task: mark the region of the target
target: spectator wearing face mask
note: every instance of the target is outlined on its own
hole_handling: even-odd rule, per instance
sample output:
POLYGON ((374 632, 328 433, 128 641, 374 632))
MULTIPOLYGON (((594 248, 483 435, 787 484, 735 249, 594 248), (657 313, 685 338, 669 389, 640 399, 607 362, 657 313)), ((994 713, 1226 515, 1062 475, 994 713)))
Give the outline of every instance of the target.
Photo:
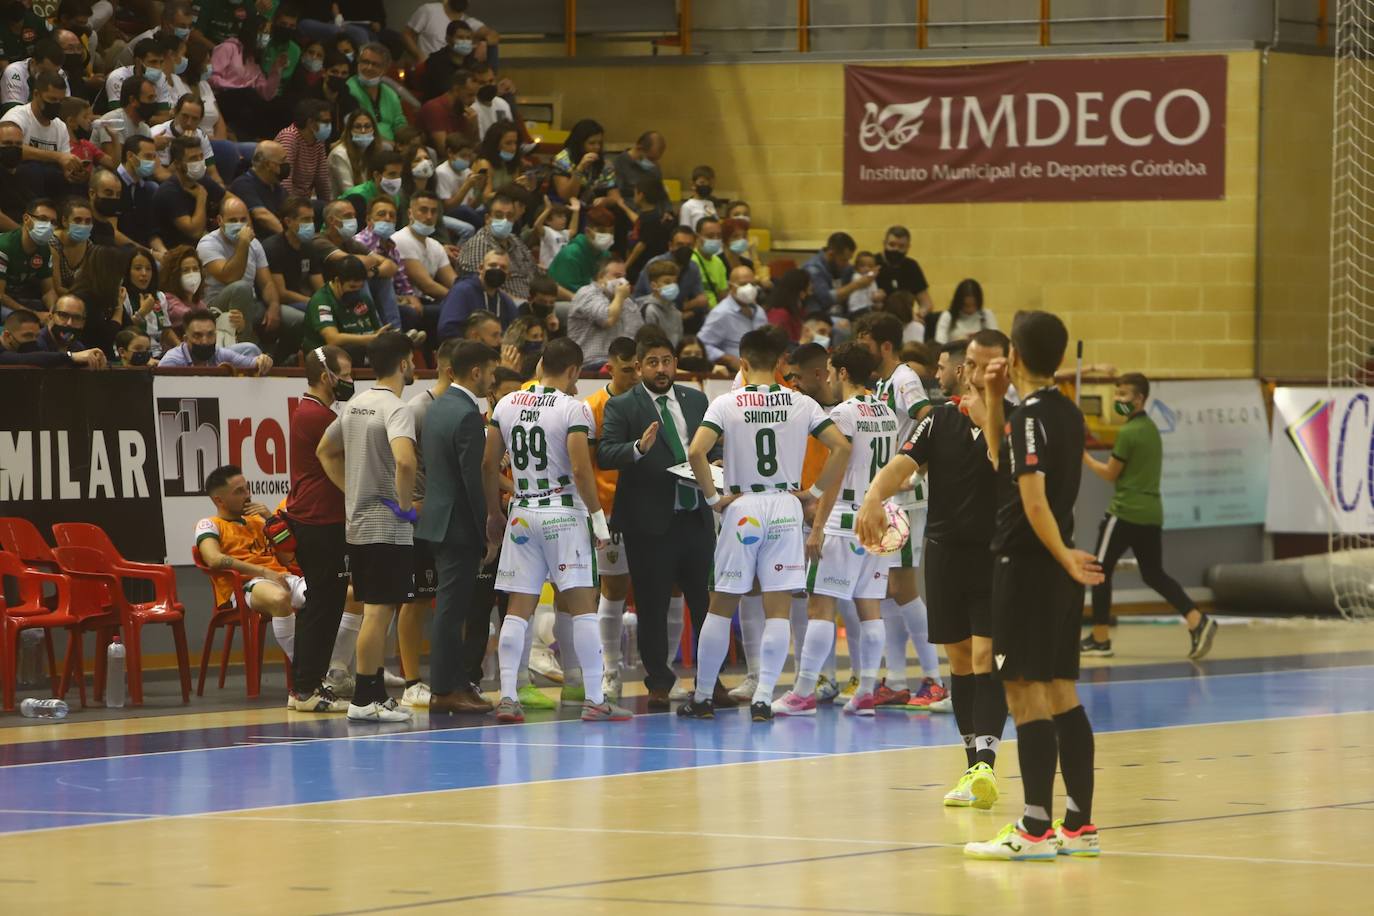
POLYGON ((263 239, 282 232, 282 225, 276 215, 281 209, 287 196, 284 184, 291 174, 291 167, 286 149, 275 141, 267 140, 258 144, 253 156, 250 170, 234 179, 227 190, 248 205, 255 233, 263 239))
POLYGON ((732 272, 729 279, 729 294, 708 313, 698 338, 704 347, 708 358, 734 371, 739 369, 739 347, 741 338, 750 331, 767 326, 768 322, 763 310, 757 304, 759 290, 751 268, 740 266, 732 272))
POLYGON ((61 101, 65 96, 62 82, 55 74, 44 72, 35 76, 32 102, 8 110, 0 121, 17 124, 23 132, 22 164, 19 170, 20 177, 55 196, 67 192, 67 183, 80 181, 85 173, 85 165, 70 152, 70 136, 66 125, 60 118, 61 101))
POLYGON ((328 144, 334 128, 333 115, 329 105, 319 99, 305 99, 297 104, 293 122, 277 134, 276 141, 285 151, 288 170, 282 175, 282 187, 290 196, 313 197, 320 200, 332 200, 335 194, 328 164, 328 144))
POLYGON ((468 14, 468 0, 446 0, 446 2, 431 2, 420 5, 411 16, 400 36, 408 54, 418 62, 441 50, 447 41, 451 22, 457 20, 465 21, 472 34, 475 44, 471 51, 477 60, 485 61, 496 67, 499 35, 482 21, 468 14))
POLYGON ((484 255, 479 271, 462 279, 452 288, 442 304, 438 324, 438 337, 440 341, 464 335, 467 320, 474 312, 487 312, 497 316, 503 329, 508 327, 519 317, 516 302, 503 291, 509 276, 510 258, 501 250, 491 249, 484 255))
POLYGON ((539 272, 529 248, 515 236, 516 206, 513 197, 499 192, 490 199, 485 225, 463 245, 458 262, 459 274, 475 276, 484 265, 487 254, 495 250, 506 256, 508 263, 506 267, 507 279, 502 285, 502 292, 517 301, 525 301, 529 296, 529 284, 539 272))
POLYGON ((450 136, 458 136, 474 147, 481 136, 475 112, 472 108, 480 85, 474 73, 470 70, 460 69, 449 74, 443 91, 427 100, 420 109, 418 124, 427 132, 435 148, 443 148, 450 136))
POLYGON ((111 104, 117 99, 123 100, 123 87, 130 78, 146 78, 156 89, 165 84, 164 64, 167 57, 177 51, 176 38, 164 39, 156 35, 138 41, 133 47, 133 60, 130 65, 119 67, 111 71, 105 82, 105 97, 111 104))
POLYGON ((634 187, 633 202, 639 215, 628 241, 632 245, 627 260, 627 276, 636 283, 646 264, 651 260, 667 252, 677 221, 671 207, 665 187, 660 179, 644 176, 634 187))
POLYGON ((356 257, 362 262, 368 274, 367 288, 364 293, 375 305, 383 321, 399 331, 401 324, 400 308, 395 298, 395 286, 392 280, 398 268, 396 263, 385 257, 371 252, 357 240, 360 224, 352 204, 345 200, 337 200, 325 206, 323 228, 306 244, 312 255, 321 259, 325 265, 325 278, 330 277, 337 261, 349 255, 356 257))
POLYGON ((679 269, 679 294, 676 305, 683 314, 685 333, 694 334, 701 326, 709 301, 704 289, 700 270, 693 256, 697 237, 694 229, 678 226, 672 233, 666 253, 650 259, 636 282, 634 292, 636 297, 643 297, 649 294, 650 282, 647 277, 647 268, 660 261, 671 260, 679 269))
MULTIPOLYGON (((449 21, 445 34, 445 45, 429 55, 424 62, 424 99, 431 100, 451 90, 457 77, 462 81, 468 69, 477 63, 474 52, 476 44, 474 30, 466 20, 456 19, 449 21)), ((465 104, 473 104, 470 98, 465 104)))
MULTIPOLYGON (((107 156, 119 161, 125 142, 135 137, 152 138, 152 128, 149 121, 157 112, 156 92, 154 84, 139 75, 125 81, 118 99, 118 107, 92 122, 92 141, 101 147, 107 156)), ((159 165, 155 150, 149 166, 144 167, 146 174, 140 173, 143 179, 162 180, 158 175, 159 165)))
MULTIPOLYGON (((185 335, 185 317, 193 311, 210 309, 204 298, 203 267, 192 245, 181 245, 169 251, 162 261, 159 284, 167 299, 167 311, 174 329, 180 337, 185 335)), ((240 333, 247 331, 247 323, 240 306, 252 308, 252 291, 241 285, 237 290, 242 297, 242 301, 237 303, 228 297, 221 299, 221 308, 210 310, 216 323, 216 342, 218 347, 232 350, 246 356, 255 357, 262 353, 258 345, 246 340, 240 341, 240 333)))
POLYGON ((368 205, 381 193, 395 199, 401 195, 405 160, 399 152, 375 147, 366 156, 368 179, 360 184, 348 187, 339 196, 353 204, 360 221, 364 219, 368 205))
MULTIPOLYGON (((351 62, 340 52, 326 46, 323 61, 323 70, 319 79, 305 94, 323 101, 329 105, 335 126, 346 125, 352 115, 359 110, 358 102, 352 95, 348 88, 348 81, 351 75, 351 62)), ((346 131, 342 132, 336 129, 335 135, 344 138, 348 137, 346 131)))
POLYGON ((712 197, 715 174, 713 168, 708 165, 699 165, 693 169, 691 176, 694 196, 683 202, 680 210, 679 221, 680 225, 696 230, 701 219, 708 216, 713 218, 717 216, 715 203, 712 197))
POLYGON ((57 298, 51 311, 46 313, 45 326, 36 337, 40 349, 50 352, 70 354, 85 351, 91 347, 82 340, 86 329, 88 309, 83 299, 73 293, 57 298))
POLYGON ((28 181, 19 180, 19 169, 23 159, 24 137, 22 128, 17 124, 0 120, 0 231, 9 231, 17 228, 30 201, 39 195, 28 181))
POLYGON ((300 9, 298 3, 293 0, 281 0, 273 14, 266 42, 262 46, 263 68, 269 71, 280 68, 282 82, 291 81, 299 66, 302 54, 302 48, 296 40, 300 9), (278 68, 277 57, 285 57, 285 63, 278 68))
POLYGON ((478 133, 484 137, 495 123, 506 122, 514 126, 520 140, 528 141, 513 104, 515 96, 513 83, 508 79, 502 79, 498 85, 495 74, 489 66, 479 65, 473 71, 479 85, 471 107, 476 116, 478 133))
POLYGON ((301 344, 307 352, 324 345, 337 346, 356 356, 356 363, 364 362, 367 345, 381 334, 394 329, 388 324, 383 324, 382 318, 364 293, 369 271, 360 259, 348 256, 330 267, 333 275, 311 298, 305 311, 305 333, 301 344))
POLYGON ((71 197, 62 202, 59 226, 54 233, 51 264, 55 294, 60 296, 70 291, 75 284, 77 271, 83 266, 92 246, 91 237, 93 218, 89 202, 85 198, 71 197))
POLYGON ((117 334, 114 341, 115 356, 109 362, 110 367, 129 368, 155 367, 159 362, 151 348, 152 340, 147 334, 135 328, 126 328, 117 334))
POLYGON ((343 128, 327 157, 333 186, 338 194, 367 180, 367 156, 375 141, 375 125, 370 115, 360 110, 356 110, 343 121, 343 128))
POLYGON ((799 345, 814 343, 828 350, 832 342, 832 326, 828 317, 820 314, 812 314, 803 321, 801 334, 799 340, 799 345))
POLYGON ((160 165, 165 168, 171 168, 171 145, 177 139, 182 137, 197 141, 201 151, 200 161, 204 163, 205 171, 201 177, 208 177, 209 181, 223 190, 225 182, 216 167, 214 149, 208 136, 200 127, 204 109, 203 103, 195 96, 188 93, 178 98, 171 119, 151 128, 151 135, 154 140, 160 165))
POLYGON ((682 314, 677 305, 680 294, 680 268, 673 260, 655 260, 643 274, 649 285, 649 294, 641 296, 636 294, 635 300, 643 309, 645 324, 658 327, 676 348, 684 335, 682 314))
MULTIPOLYGON (((547 276, 540 276, 531 281, 529 300, 518 307, 520 317, 532 316, 539 320, 545 328, 547 337, 565 336, 566 312, 562 317, 558 313, 559 302, 557 283, 547 276)), ((565 302, 562 306, 566 309, 569 304, 565 302)))
POLYGON ((886 231, 879 263, 876 286, 889 295, 900 290, 912 294, 918 306, 915 318, 923 318, 932 312, 934 305, 929 293, 929 285, 920 264, 908 255, 911 243, 911 233, 905 226, 894 225, 886 231))
POLYGON ((185 341, 167 352, 159 362, 159 368, 213 367, 226 364, 238 369, 251 370, 260 376, 270 371, 273 364, 272 358, 265 354, 250 356, 235 350, 220 347, 217 342, 216 319, 209 310, 196 310, 187 314, 184 320, 185 341))
POLYGON ((307 245, 314 239, 316 231, 312 202, 306 197, 292 197, 287 199, 280 214, 283 231, 265 241, 263 245, 279 298, 284 305, 303 310, 311 297, 323 283, 324 259, 307 245))
POLYGON ((432 193, 423 191, 412 195, 409 205, 409 220, 406 226, 395 233, 392 238, 405 271, 419 296, 427 303, 441 303, 457 280, 457 275, 442 245, 433 238, 440 215, 439 198, 432 193))
POLYGON ((106 365, 105 354, 96 347, 73 352, 46 349, 38 342, 42 329, 42 324, 37 314, 25 309, 9 312, 0 331, 0 366, 22 366, 36 368, 64 368, 79 367, 102 368, 106 365))
POLYGON ((269 65, 263 52, 271 35, 262 29, 262 21, 255 11, 249 10, 246 16, 239 21, 234 34, 216 45, 211 56, 212 73, 210 82, 216 93, 223 116, 229 128, 239 137, 274 136, 286 120, 275 100, 281 84, 282 73, 288 62, 288 55, 276 54, 269 65))
POLYGON ((534 316, 521 316, 515 320, 502 336, 501 363, 519 372, 522 379, 535 378, 535 371, 546 341, 547 332, 543 324, 534 316))
POLYGON ((158 289, 157 266, 150 254, 136 249, 129 259, 120 293, 120 306, 126 326, 145 334, 151 339, 151 352, 154 357, 160 357, 165 349, 173 348, 181 342, 172 327, 167 297, 158 289))
MULTIPOLYGON (((403 329, 432 327, 436 325, 439 309, 437 305, 424 307, 405 269, 404 261, 393 239, 396 229, 397 207, 390 198, 380 197, 373 200, 368 209, 368 224, 355 237, 355 241, 370 252, 395 264, 397 268, 391 280, 403 329)), ((426 334, 415 335, 416 343, 423 343, 426 334)))
POLYGON ((391 54, 385 45, 373 42, 362 46, 358 53, 357 73, 348 80, 348 89, 361 108, 372 117, 377 126, 377 131, 381 138, 388 141, 395 140, 396 132, 408 124, 398 92, 382 80, 392 62, 391 54))
POLYGON ((20 227, 0 235, 0 304, 6 311, 22 309, 46 312, 54 301, 51 267, 51 244, 58 212, 51 200, 41 198, 30 202, 20 227))
POLYGON ((657 131, 646 131, 636 140, 635 144, 615 157, 612 164, 616 177, 616 186, 621 189, 621 195, 628 197, 647 180, 661 183, 663 177, 659 162, 666 151, 666 140, 662 134, 657 131))
POLYGON ((573 299, 568 322, 568 336, 582 348, 585 368, 598 369, 608 361, 610 342, 619 337, 633 338, 645 322, 643 305, 631 297, 631 287, 625 276, 624 261, 613 257, 600 266, 593 281, 579 288, 573 299))
POLYGON ((845 316, 849 295, 855 290, 873 283, 873 278, 857 276, 851 262, 857 249, 854 239, 845 232, 836 232, 829 237, 825 247, 802 265, 812 279, 811 291, 805 303, 807 311, 823 311, 833 316, 845 316))
POLYGON ((592 281, 608 258, 607 253, 614 243, 615 215, 605 207, 593 207, 586 214, 586 231, 575 238, 561 249, 548 268, 548 274, 560 285, 560 298, 573 299, 576 292, 592 281))
POLYGON ((539 255, 538 263, 541 268, 547 269, 559 252, 578 231, 578 219, 581 209, 580 200, 574 199, 571 205, 556 204, 546 198, 545 205, 531 230, 532 239, 538 241, 539 255))
POLYGON ((695 227, 697 236, 696 245, 692 255, 693 260, 699 270, 708 302, 708 306, 714 308, 727 292, 729 269, 722 256, 724 248, 721 223, 715 216, 705 216, 700 219, 695 227))
POLYGON ((209 178, 202 144, 193 137, 181 136, 172 141, 170 149, 171 177, 160 185, 152 198, 159 234, 166 246, 195 245, 217 218, 225 193, 224 189, 209 178))

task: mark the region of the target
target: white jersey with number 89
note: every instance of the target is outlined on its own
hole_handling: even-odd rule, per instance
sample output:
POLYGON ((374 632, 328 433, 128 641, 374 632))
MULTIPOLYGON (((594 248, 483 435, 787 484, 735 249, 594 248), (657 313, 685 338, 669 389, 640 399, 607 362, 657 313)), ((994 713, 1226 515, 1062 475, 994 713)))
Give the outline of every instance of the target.
POLYGON ((807 435, 816 435, 832 423, 824 409, 808 395, 777 385, 748 385, 713 399, 701 423, 724 437, 724 473, 727 490, 732 493, 750 493, 799 490, 807 435))
POLYGON ((868 395, 857 395, 832 408, 830 416, 835 425, 852 443, 851 456, 844 475, 840 493, 826 524, 826 530, 833 532, 852 532, 858 509, 872 480, 891 458, 898 447, 899 419, 887 403, 868 395))
POLYGON ((492 411, 490 425, 499 432, 510 455, 510 467, 515 487, 514 503, 523 508, 585 508, 574 484, 567 442, 570 433, 579 431, 594 439, 597 432, 593 415, 586 403, 554 388, 536 386, 529 389, 512 392, 502 399, 492 411))

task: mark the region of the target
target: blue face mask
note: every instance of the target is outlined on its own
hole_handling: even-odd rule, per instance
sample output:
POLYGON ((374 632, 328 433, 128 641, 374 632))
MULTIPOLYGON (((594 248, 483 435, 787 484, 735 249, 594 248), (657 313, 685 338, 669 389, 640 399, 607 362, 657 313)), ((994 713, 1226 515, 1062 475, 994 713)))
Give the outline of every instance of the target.
POLYGON ((416 220, 414 220, 409 224, 413 234, 422 237, 427 237, 431 235, 435 232, 435 227, 416 220))
POLYGON ((208 81, 213 73, 213 66, 208 61, 203 65, 201 77, 202 81, 208 81))
POLYGON ((47 220, 35 220, 30 231, 30 238, 35 244, 42 245, 47 245, 51 241, 53 234, 53 227, 51 222, 47 220))
POLYGON ((247 222, 226 222, 223 226, 225 237, 231 241, 237 241, 247 222))
POLYGON ((354 60, 355 56, 355 52, 344 52, 344 55, 350 63, 354 60))
POLYGON ((183 74, 187 68, 188 64, 188 58, 183 57, 178 62, 174 70, 177 75, 183 74))
POLYGON ((353 143, 358 146, 365 149, 371 145, 374 139, 374 133, 361 134, 355 133, 350 135, 353 143))
POLYGON ((358 228, 358 223, 356 218, 347 218, 341 222, 339 229, 340 234, 346 238, 351 238, 356 235, 358 228))
POLYGON ((140 176, 146 178, 152 176, 156 167, 156 160, 147 160, 139 159, 138 172, 140 176))
POLYGON ((93 227, 91 224, 72 224, 67 231, 69 241, 82 242, 88 241, 92 233, 93 227))
POLYGON ((393 221, 378 220, 373 222, 373 234, 383 239, 388 239, 395 233, 395 226, 393 221))
POLYGON ((369 88, 378 86, 382 80, 380 76, 370 78, 359 75, 357 78, 362 85, 369 88))
POLYGON ((322 143, 328 140, 332 132, 332 123, 320 123, 315 130, 315 138, 322 143))
POLYGON ((468 169, 471 164, 469 160, 461 157, 456 157, 450 160, 451 169, 456 173, 461 172, 468 169))
POLYGON ((655 163, 646 156, 638 161, 639 166, 646 171, 652 171, 655 167, 655 163))
POLYGON ((513 151, 500 150, 499 153, 500 158, 504 161, 508 162, 514 160, 516 153, 513 151))
POLYGON ((729 247, 731 252, 737 255, 744 255, 748 250, 749 244, 747 239, 736 239, 731 242, 729 247))
POLYGON ((665 285, 658 290, 658 294, 660 298, 667 302, 676 302, 680 293, 680 288, 678 283, 670 283, 665 285))
POLYGON ((190 36, 191 32, 191 28, 174 28, 173 31, 177 38, 184 40, 190 36))
POLYGON ((308 242, 314 238, 316 234, 316 229, 313 223, 302 223, 297 228, 297 235, 300 240, 304 242, 308 242))
POLYGON ((491 235, 498 240, 502 240, 509 237, 513 230, 513 223, 507 219, 493 219, 491 223, 491 235))
POLYGON ((453 43, 452 47, 455 52, 460 55, 465 56, 471 53, 473 49, 473 42, 470 40, 458 40, 453 43))
POLYGON ((155 84, 160 82, 164 77, 164 73, 160 68, 146 67, 144 71, 144 77, 155 84))
POLYGON ((318 58, 301 58, 301 65, 309 72, 319 72, 322 68, 323 64, 323 60, 318 58))
POLYGON ((722 242, 718 239, 708 239, 703 241, 702 246, 702 253, 708 256, 714 256, 719 254, 722 250, 722 242))

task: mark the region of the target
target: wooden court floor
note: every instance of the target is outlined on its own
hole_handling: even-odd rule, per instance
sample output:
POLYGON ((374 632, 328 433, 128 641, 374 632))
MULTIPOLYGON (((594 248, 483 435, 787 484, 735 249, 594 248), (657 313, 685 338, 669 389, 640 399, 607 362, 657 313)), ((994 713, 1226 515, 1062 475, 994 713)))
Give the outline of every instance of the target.
POLYGON ((992 812, 944 809, 939 798, 963 768, 950 717, 892 712, 861 723, 825 711, 816 718, 751 725, 740 713, 701 723, 648 715, 621 726, 548 721, 514 727, 432 728, 426 719, 386 734, 284 712, 141 718, 137 737, 120 740, 116 723, 67 722, 0 733, 0 819, 0 912, 238 913, 475 912, 504 914, 783 913, 957 914, 1001 911, 1145 913, 1369 913, 1374 865, 1374 629, 1358 625, 1286 623, 1223 627, 1214 658, 1195 666, 1178 663, 1179 634, 1171 627, 1121 627, 1109 672, 1085 672, 1084 697, 1098 731, 1096 822, 1104 833, 1101 860, 1005 865, 964 860, 959 845, 993 833, 1021 810, 1014 741, 1006 742, 998 765, 1004 796, 992 812))

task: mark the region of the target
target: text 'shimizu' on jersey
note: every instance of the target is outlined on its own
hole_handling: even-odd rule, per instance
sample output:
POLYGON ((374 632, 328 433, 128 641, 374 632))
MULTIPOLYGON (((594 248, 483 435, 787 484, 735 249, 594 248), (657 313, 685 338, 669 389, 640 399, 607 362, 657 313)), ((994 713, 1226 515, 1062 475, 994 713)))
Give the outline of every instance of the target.
POLYGON ((810 397, 797 391, 775 385, 748 385, 717 397, 709 406, 702 423, 723 437, 725 485, 730 493, 753 493, 799 490, 807 435, 817 435, 832 422, 822 407, 810 397))

